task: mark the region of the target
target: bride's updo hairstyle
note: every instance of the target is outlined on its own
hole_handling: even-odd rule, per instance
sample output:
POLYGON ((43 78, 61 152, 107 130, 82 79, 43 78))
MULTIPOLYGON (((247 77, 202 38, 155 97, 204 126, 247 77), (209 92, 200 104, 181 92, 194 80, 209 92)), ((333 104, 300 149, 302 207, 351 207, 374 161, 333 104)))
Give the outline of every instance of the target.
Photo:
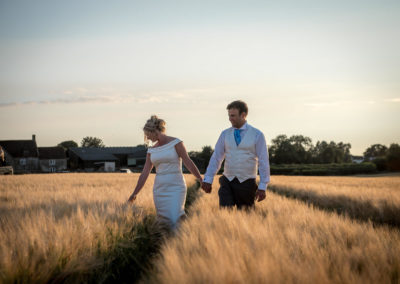
MULTIPOLYGON (((161 133, 165 133, 166 127, 165 129, 166 122, 162 119, 158 118, 156 115, 152 115, 150 119, 148 119, 144 127, 143 126, 143 131, 152 133, 156 132, 156 130, 160 131, 161 133)), ((151 142, 146 135, 144 135, 145 144, 148 148, 152 143, 151 142)))
POLYGON ((153 132, 154 132, 157 130, 163 133, 165 132, 166 128, 165 129, 166 122, 162 119, 158 118, 156 115, 152 115, 150 119, 148 120, 143 128, 144 131, 153 132))

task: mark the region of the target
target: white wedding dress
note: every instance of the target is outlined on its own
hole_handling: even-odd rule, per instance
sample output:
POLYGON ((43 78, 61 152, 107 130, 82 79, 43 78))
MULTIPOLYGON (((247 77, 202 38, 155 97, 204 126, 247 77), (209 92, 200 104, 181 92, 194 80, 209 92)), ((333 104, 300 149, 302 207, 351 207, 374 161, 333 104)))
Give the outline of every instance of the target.
POLYGON ((156 169, 156 176, 153 189, 153 196, 155 205, 157 212, 157 216, 161 219, 168 222, 173 229, 175 229, 181 216, 185 215, 184 206, 186 198, 187 188, 182 172, 182 161, 175 149, 175 145, 181 142, 178 138, 162 146, 148 149, 151 161, 156 169))

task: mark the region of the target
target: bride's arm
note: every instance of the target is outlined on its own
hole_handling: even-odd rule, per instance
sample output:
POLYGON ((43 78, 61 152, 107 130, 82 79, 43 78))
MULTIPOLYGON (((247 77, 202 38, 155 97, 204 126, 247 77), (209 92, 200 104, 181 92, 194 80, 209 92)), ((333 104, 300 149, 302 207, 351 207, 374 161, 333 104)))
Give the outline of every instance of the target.
POLYGON ((153 165, 150 159, 150 154, 147 154, 146 156, 146 160, 142 173, 141 173, 134 191, 130 197, 129 196, 128 202, 133 202, 136 198, 136 196, 140 191, 144 185, 153 167, 153 165))
POLYGON ((181 157, 183 162, 185 166, 196 178, 200 183, 201 185, 202 181, 202 178, 199 171, 197 167, 193 162, 188 155, 185 147, 182 142, 179 143, 174 146, 179 157, 181 157))

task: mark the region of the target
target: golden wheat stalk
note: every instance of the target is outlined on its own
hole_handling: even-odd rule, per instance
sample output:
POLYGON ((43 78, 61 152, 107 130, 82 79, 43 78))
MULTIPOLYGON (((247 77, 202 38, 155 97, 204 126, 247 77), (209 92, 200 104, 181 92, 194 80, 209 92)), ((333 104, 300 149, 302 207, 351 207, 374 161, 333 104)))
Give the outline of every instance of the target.
MULTIPOLYGON (((44 282, 65 277, 72 274, 86 273, 103 265, 103 256, 108 253, 125 234, 131 231, 135 224, 141 223, 146 216, 155 215, 155 210, 152 195, 152 188, 154 181, 154 175, 150 175, 146 185, 141 192, 133 206, 126 203, 138 179, 138 174, 128 174, 65 174, 10 176, 1 177, 0 190, 0 282, 44 282)), ((194 178, 185 175, 188 184, 194 183, 194 178)))
POLYGON ((301 200, 323 209, 334 211, 338 213, 342 213, 354 218, 366 221, 369 220, 379 224, 386 224, 400 228, 400 177, 394 177, 365 178, 355 177, 288 177, 276 176, 269 187, 273 191, 281 195, 301 200))
POLYGON ((233 210, 219 209, 217 192, 218 186, 215 182, 213 194, 209 195, 205 194, 198 199, 192 209, 192 217, 184 223, 177 237, 164 246, 152 276, 147 280, 156 283, 398 283, 400 279, 400 231, 386 228, 374 228, 371 223, 358 223, 333 213, 328 213, 308 206, 303 203, 268 193, 266 200, 256 205, 256 210, 248 212, 233 210))

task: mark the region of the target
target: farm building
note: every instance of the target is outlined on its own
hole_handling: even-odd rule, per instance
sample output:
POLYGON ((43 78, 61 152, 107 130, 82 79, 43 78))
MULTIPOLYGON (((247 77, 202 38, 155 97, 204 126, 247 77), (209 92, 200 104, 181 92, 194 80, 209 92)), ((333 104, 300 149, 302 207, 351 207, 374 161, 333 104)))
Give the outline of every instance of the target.
POLYGON ((360 164, 361 163, 364 161, 364 157, 362 156, 353 156, 352 154, 351 159, 351 161, 354 163, 360 164))
POLYGON ((65 151, 62 147, 40 147, 38 148, 39 156, 39 163, 40 171, 43 172, 59 172, 67 170, 67 159, 65 151))
POLYGON ((116 169, 123 167, 139 167, 144 164, 146 157, 147 149, 143 146, 139 146, 137 147, 114 147, 92 148, 77 147, 69 148, 70 167, 72 170, 77 169, 88 171, 113 171, 116 169))
POLYGON ((135 147, 136 149, 135 151, 127 156, 127 166, 130 167, 143 167, 145 163, 147 152, 147 148, 143 147, 135 147))
POLYGON ((144 164, 146 157, 147 152, 147 148, 143 146, 138 146, 136 147, 107 147, 103 148, 105 152, 109 153, 113 155, 119 159, 120 163, 120 167, 135 167, 139 165, 144 165, 144 164))
POLYGON ((79 169, 84 170, 89 172, 93 171, 104 170, 105 168, 105 163, 113 163, 114 167, 119 165, 119 161, 117 157, 116 157, 111 154, 107 153, 100 148, 75 147, 73 147, 68 150, 69 155, 70 169, 75 170, 79 169))
POLYGON ((3 149, 5 158, 5 164, 8 166, 12 166, 14 173, 35 173, 39 172, 39 161, 38 150, 36 142, 35 135, 32 135, 32 140, 6 140, 0 141, 0 145, 3 149))

